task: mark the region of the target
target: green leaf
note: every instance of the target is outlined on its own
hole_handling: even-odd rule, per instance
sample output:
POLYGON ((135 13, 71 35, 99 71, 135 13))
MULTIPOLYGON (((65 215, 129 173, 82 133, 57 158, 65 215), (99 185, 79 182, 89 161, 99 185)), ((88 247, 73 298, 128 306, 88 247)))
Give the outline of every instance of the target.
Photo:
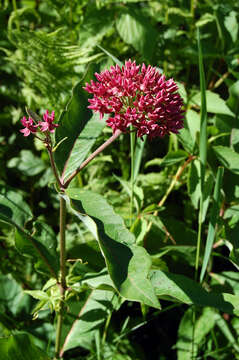
POLYGON ((11 225, 16 226, 23 229, 26 223, 31 220, 33 216, 29 207, 23 200, 23 198, 20 194, 13 190, 9 188, 0 187, 0 221, 3 221, 11 225))
POLYGON ((80 346, 90 350, 92 347, 96 330, 104 323, 109 314, 114 308, 114 299, 115 295, 114 292, 105 290, 91 290, 93 291, 84 292, 81 296, 79 301, 70 303, 70 311, 75 317, 75 321, 71 322, 71 326, 67 328, 67 335, 61 350, 61 356, 66 351, 73 348, 80 346))
POLYGON ((147 277, 151 265, 151 261, 150 257, 144 248, 139 247, 133 244, 134 240, 134 236, 126 228, 121 217, 115 213, 113 209, 102 196, 92 192, 79 189, 70 189, 66 191, 71 200, 71 205, 75 213, 84 223, 93 234, 98 241, 102 252, 104 256, 109 273, 115 287, 123 297, 129 300, 138 301, 157 308, 160 307, 150 282, 147 277))
POLYGON ((32 340, 30 335, 25 333, 17 333, 19 334, 12 335, 6 338, 0 338, 0 360, 31 360, 35 359, 40 360, 50 360, 50 358, 40 349, 34 344, 32 340))
POLYGON ((177 349, 177 360, 190 360, 196 356, 200 347, 200 344, 205 337, 213 328, 215 324, 215 310, 208 308, 203 309, 202 315, 196 320, 195 324, 195 328, 193 330, 193 309, 189 308, 184 314, 182 318, 179 326, 178 335, 178 340, 176 345, 177 349), (192 344, 194 345, 192 350, 192 344), (193 349, 193 354, 191 353, 193 349))
POLYGON ((36 260, 35 267, 41 273, 57 277, 57 273, 59 269, 59 264, 58 255, 56 251, 57 243, 57 239, 55 234, 53 230, 46 224, 39 221, 33 223, 34 229, 34 236, 29 235, 25 232, 21 231, 21 229, 16 229, 15 240, 15 244, 18 251, 23 255, 32 257, 36 260))
POLYGON ((133 12, 123 13, 118 17, 116 21, 116 27, 120 36, 126 43, 131 45, 138 51, 143 55, 149 59, 151 59, 156 44, 157 38, 157 33, 150 23, 148 19, 139 14, 132 11, 133 12))
POLYGON ((24 175, 29 176, 33 176, 37 175, 46 169, 46 165, 43 160, 42 160, 38 157, 34 156, 32 152, 29 150, 21 150, 20 155, 19 157, 12 158, 12 159, 8 161, 7 166, 10 168, 16 168, 24 174, 24 175))
POLYGON ((23 310, 28 311, 29 313, 30 309, 29 296, 26 295, 23 290, 21 286, 17 283, 15 279, 13 279, 9 274, 7 275, 0 275, 0 297, 1 311, 3 305, 5 309, 7 308, 9 312, 13 313, 15 316, 23 310))
POLYGON ((239 154, 237 153, 232 149, 228 147, 218 145, 220 146, 213 146, 213 149, 219 161, 229 170, 234 173, 238 175, 239 173, 239 154))
POLYGON ((73 89, 72 92, 72 96, 66 108, 61 115, 59 122, 59 126, 55 132, 55 138, 56 144, 61 143, 56 149, 54 156, 57 167, 62 177, 64 177, 64 173, 66 169, 68 161, 75 143, 78 137, 91 117, 93 113, 87 108, 88 104, 89 106, 87 93, 82 89, 83 83, 81 80, 73 89), (61 140, 66 139, 63 141, 61 140))
POLYGON ((191 135, 189 130, 185 128, 184 128, 180 130, 179 134, 177 134, 177 137, 182 144, 184 148, 187 152, 192 154, 194 149, 194 142, 191 135))
POLYGON ((200 131, 200 117, 198 113, 196 111, 189 109, 186 113, 186 124, 188 128, 194 144, 195 144, 197 139, 197 134, 199 137, 200 131))
MULTIPOLYGON (((225 100, 222 99, 218 94, 214 93, 209 90, 206 91, 207 113, 208 112, 210 113, 228 115, 233 117, 235 116, 234 114, 229 108, 226 104, 225 100)), ((201 108, 201 93, 197 93, 191 100, 192 103, 197 105, 201 108)))
POLYGON ((239 300, 237 296, 230 294, 224 293, 220 293, 208 292, 204 289, 198 283, 191 279, 183 275, 181 275, 163 272, 160 270, 153 270, 151 273, 151 281, 155 289, 157 296, 162 299, 177 301, 188 304, 192 304, 203 307, 207 306, 212 307, 230 314, 239 315, 239 300))
POLYGON ((231 11, 228 16, 225 17, 224 24, 226 28, 230 34, 233 42, 236 42, 238 37, 238 27, 239 29, 237 18, 237 12, 233 11, 231 11))
POLYGON ((222 181, 224 170, 224 168, 220 167, 219 166, 217 173, 216 180, 213 197, 213 205, 210 218, 208 232, 203 260, 203 262, 200 277, 200 282, 202 282, 204 277, 212 249, 213 243, 215 237, 217 220, 219 215, 220 205, 220 193, 222 185, 222 181))
POLYGON ((179 150, 175 151, 172 151, 170 152, 163 158, 161 163, 160 166, 170 166, 182 161, 186 159, 188 156, 187 152, 183 150, 179 150))
POLYGON ((67 179, 68 177, 74 170, 78 168, 85 159, 87 155, 90 151, 95 142, 105 126, 105 122, 104 119, 100 120, 99 114, 94 114, 85 126, 81 133, 75 142, 69 158, 66 165, 64 172, 64 178, 67 179))

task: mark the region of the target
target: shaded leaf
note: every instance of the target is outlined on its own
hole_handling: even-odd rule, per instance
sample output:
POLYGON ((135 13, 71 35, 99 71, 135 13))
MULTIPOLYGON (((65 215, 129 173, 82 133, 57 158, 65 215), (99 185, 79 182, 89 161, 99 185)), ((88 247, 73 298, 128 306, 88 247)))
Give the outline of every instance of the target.
POLYGON ((211 307, 216 308, 227 313, 232 314, 239 315, 239 300, 237 296, 231 294, 223 293, 218 293, 208 292, 204 289, 195 281, 182 275, 175 274, 163 272, 160 270, 153 270, 151 273, 151 281, 155 289, 156 293, 159 298, 171 300, 178 301, 188 304, 192 304, 203 307, 207 306, 211 307))
POLYGON ((110 276, 116 288, 122 296, 129 300, 139 301, 150 306, 159 307, 159 305, 150 282, 147 278, 151 264, 151 260, 145 249, 137 246, 133 244, 134 240, 134 236, 126 228, 121 217, 115 214, 113 209, 102 196, 92 192, 79 189, 68 189, 67 194, 71 199, 71 205, 75 213, 84 223, 93 234, 98 241, 102 252, 104 256, 110 276))
POLYGON ((50 358, 39 348, 35 345, 31 339, 30 335, 25 333, 18 333, 5 338, 0 338, 0 360, 31 360, 35 359, 40 360, 50 360, 50 358))

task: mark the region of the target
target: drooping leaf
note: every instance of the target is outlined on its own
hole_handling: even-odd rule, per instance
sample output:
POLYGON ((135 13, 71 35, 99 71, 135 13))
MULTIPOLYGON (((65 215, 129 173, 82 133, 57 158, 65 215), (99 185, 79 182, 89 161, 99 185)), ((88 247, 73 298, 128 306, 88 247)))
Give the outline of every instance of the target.
POLYGON ((163 272, 160 270, 153 270, 151 273, 151 281, 155 289, 156 293, 159 298, 177 301, 188 304, 193 304, 199 306, 205 307, 206 306, 216 308, 227 313, 236 315, 239 314, 239 299, 235 295, 224 293, 220 293, 208 292, 204 289, 198 283, 191 279, 183 275, 169 273, 163 272))
POLYGON ((31 360, 35 359, 40 360, 50 360, 50 358, 39 348, 34 344, 32 340, 30 335, 26 333, 18 333, 5 338, 0 338, 0 360, 31 360))
POLYGON ((70 308, 70 312, 75 316, 75 320, 72 321, 72 316, 66 319, 66 329, 64 329, 64 333, 67 329, 67 335, 62 345, 61 352, 61 356, 66 351, 73 348, 80 346, 87 349, 91 349, 93 343, 96 330, 99 329, 106 320, 106 319, 110 313, 114 308, 114 292, 105 290, 93 290, 82 293, 79 301, 74 301, 69 304, 70 308))
POLYGON ((134 236, 126 228, 121 217, 115 214, 113 209, 102 196, 92 192, 79 189, 68 189, 67 194, 71 200, 71 206, 76 214, 84 223, 93 234, 98 241, 102 252, 104 256, 109 273, 115 287, 123 297, 127 299, 141 302, 154 307, 160 307, 150 282, 147 277, 151 264, 151 260, 145 249, 134 245, 134 236))

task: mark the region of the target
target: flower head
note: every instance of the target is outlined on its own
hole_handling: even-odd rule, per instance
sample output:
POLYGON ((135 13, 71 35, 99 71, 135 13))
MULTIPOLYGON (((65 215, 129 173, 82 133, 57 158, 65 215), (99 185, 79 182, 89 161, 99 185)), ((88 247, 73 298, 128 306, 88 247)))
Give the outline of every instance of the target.
POLYGON ((146 134, 151 138, 159 136, 162 137, 166 134, 173 133, 178 133, 179 129, 183 128, 183 115, 184 111, 182 110, 183 102, 181 97, 177 91, 178 89, 173 79, 166 80, 164 75, 160 74, 155 67, 142 65, 143 66, 136 65, 135 61, 127 60, 122 68, 117 65, 111 66, 110 70, 105 70, 99 74, 95 72, 96 81, 91 81, 91 83, 86 83, 85 90, 95 96, 89 100, 90 104, 89 108, 100 113, 101 119, 104 114, 112 114, 107 120, 107 125, 111 127, 114 133, 118 129, 124 132, 129 130, 130 124, 137 132, 137 136, 141 137, 146 134))
POLYGON ((32 133, 36 133, 37 129, 37 125, 34 125, 34 122, 32 118, 30 116, 28 119, 24 116, 21 120, 22 125, 26 128, 19 130, 25 135, 23 136, 28 136, 32 133))
POLYGON ((55 128, 59 126, 58 124, 54 124, 54 111, 52 111, 51 115, 50 115, 48 110, 47 109, 43 115, 43 120, 45 121, 38 121, 39 117, 35 114, 35 116, 33 115, 27 119, 25 115, 21 120, 22 125, 26 128, 19 130, 25 135, 23 136, 28 136, 32 133, 40 132, 44 132, 48 131, 52 133, 54 132, 55 128))
POLYGON ((46 111, 43 116, 44 121, 43 122, 39 122, 38 125, 40 126, 40 130, 43 132, 48 131, 52 133, 54 132, 55 128, 59 126, 60 125, 52 123, 54 122, 54 120, 55 113, 53 110, 50 116, 48 109, 46 111))

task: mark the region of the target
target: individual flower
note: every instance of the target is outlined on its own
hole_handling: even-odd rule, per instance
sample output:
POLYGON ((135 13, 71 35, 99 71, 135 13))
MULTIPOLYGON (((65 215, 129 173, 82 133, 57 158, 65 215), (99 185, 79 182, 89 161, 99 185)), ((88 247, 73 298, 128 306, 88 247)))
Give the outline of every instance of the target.
POLYGON ((32 133, 36 133, 38 125, 34 125, 34 122, 32 118, 30 116, 28 119, 24 116, 21 120, 22 125, 26 128, 19 130, 25 135, 23 136, 28 136, 32 133))
POLYGON ((28 119, 24 116, 21 120, 22 125, 26 128, 20 130, 24 135, 25 136, 29 136, 31 133, 35 134, 37 132, 44 132, 48 131, 52 133, 54 132, 55 128, 59 126, 58 124, 53 123, 55 114, 53 110, 50 116, 48 109, 47 109, 43 115, 43 120, 45 121, 41 121, 37 120, 40 119, 37 115, 32 112, 30 112, 34 114, 30 117, 28 119))
POLYGON ((40 127, 40 131, 44 132, 47 131, 48 131, 52 133, 54 132, 55 128, 59 126, 60 125, 52 123, 54 122, 54 120, 55 113, 53 110, 50 116, 48 109, 46 111, 43 116, 44 121, 43 122, 39 122, 38 124, 40 127))
POLYGON ((106 121, 113 131, 120 130, 126 133, 131 125, 137 132, 137 137, 148 135, 150 139, 158 136, 162 137, 170 132, 174 133, 178 133, 179 129, 183 128, 183 117, 184 112, 182 108, 183 104, 182 98, 177 91, 178 88, 173 79, 166 80, 164 75, 160 74, 155 67, 142 65, 136 65, 135 61, 128 60, 121 69, 118 65, 111 66, 110 70, 103 71, 99 74, 95 72, 96 81, 92 81, 83 88, 88 92, 93 94, 93 98, 89 99, 90 104, 88 107, 94 111, 100 113, 100 119, 106 114, 110 114, 110 116, 106 121))

